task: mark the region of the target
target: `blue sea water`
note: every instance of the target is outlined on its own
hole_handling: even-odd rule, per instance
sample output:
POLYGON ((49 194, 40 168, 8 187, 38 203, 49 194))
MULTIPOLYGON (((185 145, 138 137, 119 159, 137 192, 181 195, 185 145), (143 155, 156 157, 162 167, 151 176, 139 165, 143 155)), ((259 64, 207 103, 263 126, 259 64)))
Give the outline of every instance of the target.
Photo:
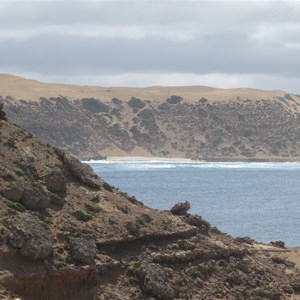
POLYGON ((282 240, 290 247, 300 246, 300 186, 300 163, 217 163, 201 162, 197 163, 175 162, 139 162, 104 161, 90 163, 96 173, 106 181, 142 201, 147 205, 153 208, 164 209, 169 209, 177 202, 188 200, 191 204, 191 212, 201 216, 222 231, 234 236, 249 236, 259 241, 267 243, 271 241, 282 240))

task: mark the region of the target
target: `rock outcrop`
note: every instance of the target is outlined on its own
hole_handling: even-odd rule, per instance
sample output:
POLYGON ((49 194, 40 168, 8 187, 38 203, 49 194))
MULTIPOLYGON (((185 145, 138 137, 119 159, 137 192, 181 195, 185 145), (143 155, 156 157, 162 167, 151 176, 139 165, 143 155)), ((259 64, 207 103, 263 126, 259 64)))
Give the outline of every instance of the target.
POLYGON ((4 104, 0 101, 0 120, 7 120, 6 115, 3 109, 4 104))
POLYGON ((66 180, 64 176, 60 170, 57 169, 53 169, 55 170, 51 170, 47 175, 46 173, 45 180, 46 186, 49 191, 55 193, 65 192, 66 190, 66 180))
POLYGON ((146 293, 148 293, 154 297, 160 299, 175 299, 175 292, 173 288, 168 284, 167 280, 167 276, 164 270, 160 265, 143 261, 138 271, 138 275, 142 283, 142 287, 146 293))
POLYGON ((9 240, 10 244, 15 248, 19 250, 22 255, 29 258, 34 260, 39 259, 44 259, 49 257, 53 250, 53 244, 52 237, 49 231, 46 229, 45 224, 36 217, 29 214, 25 214, 10 220, 9 230, 10 228, 9 240))
POLYGON ((25 187, 24 192, 22 196, 21 201, 24 205, 26 207, 31 210, 36 210, 34 211, 42 210, 48 207, 50 207, 49 206, 51 202, 49 194, 45 191, 44 190, 40 184, 34 182, 29 184, 25 187))
POLYGON ((80 262, 84 264, 92 264, 94 263, 94 259, 97 253, 97 249, 96 244, 94 240, 90 238, 75 238, 71 240, 70 245, 71 256, 75 261, 80 262))
POLYGON ((177 215, 183 215, 187 213, 190 208, 190 205, 189 201, 186 201, 182 203, 178 203, 174 205, 171 209, 172 214, 177 215))
POLYGON ((89 165, 85 163, 81 163, 77 158, 64 151, 60 149, 56 148, 56 152, 59 158, 61 159, 65 166, 67 170, 68 170, 83 183, 95 188, 99 189, 103 183, 98 176, 97 176, 89 165))
POLYGON ((7 199, 13 201, 18 202, 20 201, 22 197, 24 192, 24 188, 21 186, 8 184, 2 187, 1 186, 0 194, 7 199))

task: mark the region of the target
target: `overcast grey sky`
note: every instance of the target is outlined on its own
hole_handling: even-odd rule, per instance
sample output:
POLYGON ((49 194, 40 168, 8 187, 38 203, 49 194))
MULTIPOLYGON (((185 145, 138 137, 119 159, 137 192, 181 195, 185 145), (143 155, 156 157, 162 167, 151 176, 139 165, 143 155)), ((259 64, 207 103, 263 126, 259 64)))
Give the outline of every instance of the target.
POLYGON ((184 85, 206 85, 218 87, 251 87, 269 89, 281 89, 300 94, 300 1, 174 1, 170 0, 134 1, 13 1, 0 1, 0 73, 12 73, 47 82, 74 83, 88 85, 115 86, 184 85))

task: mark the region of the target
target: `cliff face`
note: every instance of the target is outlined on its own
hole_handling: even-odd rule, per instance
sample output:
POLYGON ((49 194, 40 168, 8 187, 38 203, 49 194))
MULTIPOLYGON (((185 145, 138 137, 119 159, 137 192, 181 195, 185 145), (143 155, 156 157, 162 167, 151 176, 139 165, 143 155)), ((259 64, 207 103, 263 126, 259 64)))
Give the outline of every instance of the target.
POLYGON ((4 98, 7 115, 12 121, 53 145, 67 149, 73 154, 82 158, 88 158, 106 156, 146 156, 183 157, 197 159, 300 159, 300 97, 287 94, 276 98, 266 99, 238 99, 227 101, 210 100, 199 96, 199 101, 191 102, 174 95, 164 101, 146 100, 133 97, 128 101, 114 98, 110 101, 106 101, 90 98, 71 100, 65 97, 51 98, 42 98, 36 101, 26 101, 8 97, 4 98))
POLYGON ((169 212, 150 209, 134 198, 126 195, 97 177, 88 165, 82 164, 74 157, 67 153, 42 142, 17 126, 7 122, 0 108, 0 171, 0 299, 15 299, 14 293, 26 300, 44 299, 53 300, 76 299, 80 300, 115 299, 200 299, 292 299, 292 294, 300 292, 300 274, 298 270, 299 254, 297 249, 284 249, 284 244, 279 242, 273 245, 265 245, 259 244, 249 238, 233 238, 218 231, 200 217, 187 214, 189 203, 178 204, 169 212))

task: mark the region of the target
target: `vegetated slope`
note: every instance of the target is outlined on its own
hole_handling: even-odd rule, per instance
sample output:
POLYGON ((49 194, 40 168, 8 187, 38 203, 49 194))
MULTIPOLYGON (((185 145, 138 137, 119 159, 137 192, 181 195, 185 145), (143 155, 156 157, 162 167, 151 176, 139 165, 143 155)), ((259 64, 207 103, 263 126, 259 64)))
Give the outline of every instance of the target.
POLYGON ((300 96, 287 94, 281 91, 266 91, 246 89, 223 90, 204 87, 153 87, 141 89, 127 88, 102 88, 43 84, 13 77, 5 77, 7 89, 0 89, 7 114, 12 121, 53 145, 67 149, 76 156, 82 158, 100 158, 104 156, 146 156, 181 157, 197 159, 248 160, 266 159, 283 160, 300 160, 300 96), (25 97, 19 98, 23 88, 25 97), (27 94, 32 98, 25 98, 27 94))
POLYGON ((249 238, 233 238, 218 231, 200 217, 187 214, 188 202, 178 206, 170 212, 151 209, 106 183, 96 176, 88 165, 82 164, 74 157, 63 151, 45 144, 27 132, 7 121, 0 105, 0 221, 0 299, 13 299, 13 292, 26 300, 45 299, 51 300, 76 299, 80 300, 115 299, 196 299, 292 299, 293 295, 300 292, 300 274, 296 264, 284 257, 291 256, 297 264, 300 253, 297 249, 290 250, 282 248, 284 244, 266 245, 258 244, 249 238))

